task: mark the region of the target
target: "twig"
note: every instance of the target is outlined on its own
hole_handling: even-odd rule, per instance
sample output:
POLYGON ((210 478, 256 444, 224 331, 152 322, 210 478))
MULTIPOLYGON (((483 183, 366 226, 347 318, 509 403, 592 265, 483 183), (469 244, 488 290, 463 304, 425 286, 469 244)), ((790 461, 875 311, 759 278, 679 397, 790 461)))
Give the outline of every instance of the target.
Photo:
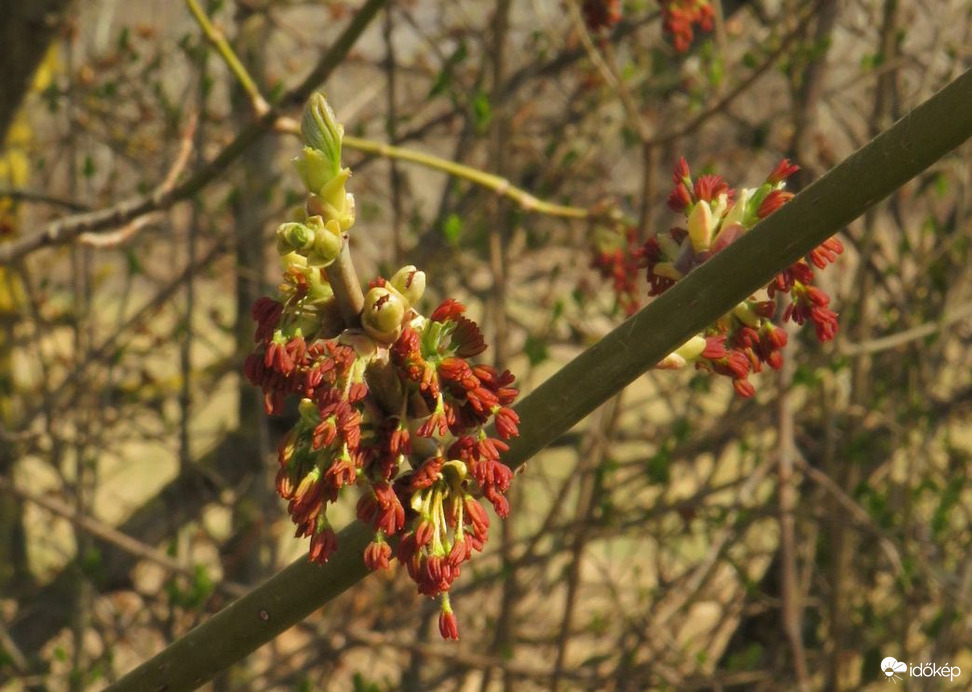
POLYGON ((0 198, 7 198, 15 201, 36 202, 63 207, 69 210, 81 212, 88 211, 92 208, 87 204, 78 200, 68 199, 51 195, 41 191, 19 188, 12 188, 0 187, 0 198))
POLYGON ((592 426, 585 449, 581 450, 581 457, 578 470, 581 475, 576 511, 577 523, 571 547, 571 555, 566 578, 566 597, 557 642, 553 672, 550 682, 550 690, 557 691, 564 675, 568 646, 571 639, 581 577, 581 570, 594 518, 603 490, 598 477, 598 469, 608 453, 613 434, 623 410, 623 391, 600 410, 600 419, 592 426))
MULTIPOLYGON (((351 641, 374 647, 391 647, 397 651, 408 650, 419 652, 435 660, 447 660, 454 664, 468 668, 485 670, 498 669, 521 678, 545 682, 550 679, 551 671, 546 669, 515 662, 499 656, 488 656, 470 651, 462 650, 448 644, 432 644, 408 640, 358 628, 353 628, 345 633, 351 641)), ((575 681, 595 682, 594 671, 573 670, 565 672, 566 676, 575 681)))
POLYGON ((120 229, 109 233, 84 232, 78 236, 78 243, 96 249, 106 249, 119 246, 133 237, 143 228, 165 217, 162 212, 152 212, 143 216, 137 217, 120 229))
POLYGON ((593 217, 594 212, 585 208, 561 205, 539 199, 526 191, 516 187, 505 178, 478 169, 424 153, 371 140, 345 135, 343 142, 345 146, 352 149, 386 158, 412 162, 463 179, 491 190, 500 196, 509 198, 526 211, 557 217, 583 220, 593 217))
POLYGON ((255 115, 260 118, 270 111, 270 107, 247 70, 227 41, 222 31, 216 28, 195 0, 185 0, 186 5, 206 37, 210 41, 249 97, 255 115))
MULTIPOLYGON (((0 477, 0 489, 10 493, 20 499, 36 505, 55 515, 67 520, 87 533, 119 548, 124 551, 158 565, 169 571, 192 579, 196 578, 194 571, 181 564, 162 552, 143 543, 88 515, 79 515, 73 507, 69 507, 57 500, 32 493, 17 487, 11 481, 0 477)), ((216 588, 233 597, 239 597, 247 592, 247 588, 233 582, 221 581, 216 583, 216 588)))
POLYGON ((0 620, 0 650, 8 657, 13 667, 18 674, 26 674, 29 670, 29 666, 26 658, 11 636, 4 623, 0 620))
POLYGON ((938 320, 922 324, 890 335, 859 343, 844 343, 840 345, 838 350, 842 355, 851 356, 876 353, 892 349, 918 339, 924 338, 942 330, 952 324, 972 317, 972 305, 967 305, 961 308, 946 314, 938 320))
POLYGON ((797 570, 797 546, 794 515, 798 502, 797 485, 792 473, 796 454, 795 433, 795 413, 791 397, 792 384, 795 365, 791 357, 784 361, 777 378, 779 386, 778 403, 778 461, 776 467, 778 518, 780 530, 780 571, 781 619, 784 633, 790 646, 793 667, 798 689, 804 692, 809 689, 809 676, 802 634, 803 610, 797 570))
POLYGON ((854 520, 867 529, 877 538, 882 549, 898 575, 904 574, 904 567, 900 553, 895 545, 888 537, 875 523, 869 513, 856 502, 832 479, 825 473, 813 466, 798 454, 795 458, 796 466, 811 480, 832 496, 842 508, 848 512, 854 520))

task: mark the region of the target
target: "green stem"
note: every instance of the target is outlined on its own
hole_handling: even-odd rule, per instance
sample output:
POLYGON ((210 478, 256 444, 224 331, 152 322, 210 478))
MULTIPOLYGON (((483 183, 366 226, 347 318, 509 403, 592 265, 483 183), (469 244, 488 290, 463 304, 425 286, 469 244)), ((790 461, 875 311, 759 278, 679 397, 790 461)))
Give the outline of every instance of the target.
MULTIPOLYGON (((838 231, 863 212, 972 136, 972 73, 971 69, 806 189, 793 200, 572 361, 519 404, 521 437, 514 439, 504 460, 512 467, 518 467, 688 339, 766 283, 779 272, 838 231)), ((339 533, 340 548, 327 565, 319 566, 302 557, 247 595, 221 611, 108 688, 114 692, 164 689, 179 690, 196 688, 367 576, 361 554, 373 531, 356 522, 339 533)))
POLYGON ((249 97, 257 116, 262 116, 269 110, 269 106, 246 68, 241 62, 221 31, 217 29, 195 0, 185 0, 187 7, 199 25, 204 34, 213 45, 249 97))
POLYGON ((491 190, 498 195, 507 197, 519 204, 524 210, 559 217, 575 219, 588 219, 593 213, 585 208, 561 205, 541 200, 527 192, 514 186, 505 178, 471 167, 428 154, 367 139, 345 135, 342 143, 348 148, 386 158, 407 161, 447 173, 455 177, 464 179, 491 190))

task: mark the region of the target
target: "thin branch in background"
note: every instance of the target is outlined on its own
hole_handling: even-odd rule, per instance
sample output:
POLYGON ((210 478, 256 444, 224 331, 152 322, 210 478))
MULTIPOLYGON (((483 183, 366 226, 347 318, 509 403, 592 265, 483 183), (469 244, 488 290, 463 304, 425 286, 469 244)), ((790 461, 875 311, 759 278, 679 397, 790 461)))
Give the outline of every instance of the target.
MULTIPOLYGON (((388 142, 392 145, 398 144, 398 75, 394 39, 394 13, 390 6, 385 11, 383 30, 383 37, 385 45, 386 101, 386 114, 385 131, 388 142)), ((389 159, 389 181, 392 217, 391 223, 392 233, 392 258, 394 266, 400 266, 404 255, 403 236, 403 201, 402 178, 396 159, 389 159)))
MULTIPOLYGON (((793 377, 795 369, 795 359, 791 357, 785 359, 778 373, 777 415, 777 438, 778 458, 776 466, 776 489, 780 535, 780 570, 781 618, 784 634, 789 642, 797 688, 802 692, 808 692, 810 680, 803 637, 803 614, 802 597, 797 571, 797 544, 794 514, 798 505, 797 480, 794 476, 793 469, 796 452, 795 436, 796 416, 792 401, 793 377)), ((794 341, 794 330, 789 328, 790 340, 794 341)))
POLYGON ((865 354, 875 354, 900 347, 914 341, 925 338, 948 328, 955 323, 964 321, 972 317, 972 305, 967 305, 943 315, 939 320, 929 322, 889 335, 860 342, 842 342, 839 346, 839 352, 843 355, 852 357, 865 354))
POLYGON ((20 201, 32 203, 40 203, 55 206, 62 207, 70 211, 79 212, 83 212, 90 211, 91 207, 86 203, 76 200, 61 197, 37 190, 18 188, 0 187, 0 199, 7 198, 14 201, 20 201))
MULTIPOLYGON (((488 234, 488 260, 491 283, 488 307, 492 314, 493 338, 493 365, 500 372, 508 367, 508 343, 510 334, 507 316, 509 263, 508 250, 512 217, 503 199, 491 199, 487 213, 493 218, 488 234)), ((501 89, 505 78, 510 22, 511 0, 496 0, 491 25, 491 44, 489 66, 491 109, 489 158, 491 170, 501 176, 506 175, 508 165, 509 117, 509 106, 502 101, 501 89)), ((515 617, 519 588, 512 550, 515 522, 508 519, 502 523, 500 549, 503 566, 507 576, 503 582, 498 615, 490 653, 513 658, 516 626, 515 617)), ((515 492, 508 495, 514 517, 523 494, 515 492)), ((508 691, 514 687, 509 671, 503 671, 503 688, 508 691)), ((479 688, 485 692, 490 682, 490 671, 486 670, 479 688)))
MULTIPOLYGON (((0 477, 0 489, 41 508, 50 513, 67 520, 83 531, 132 555, 157 565, 172 573, 194 580, 198 577, 195 572, 156 548, 149 546, 88 515, 80 515, 72 508, 53 498, 32 493, 17 487, 9 481, 0 477)), ((227 581, 215 581, 215 588, 234 598, 244 595, 248 589, 242 585, 227 581)))
POLYGON ((576 510, 577 523, 570 550, 570 561, 567 569, 565 601, 556 642, 556 652, 550 684, 550 689, 555 692, 559 689, 566 668, 568 645, 574 635, 573 626, 585 552, 596 510, 599 506, 604 489, 601 483, 599 470, 609 453, 611 442, 623 408, 623 392, 602 407, 597 419, 592 423, 588 438, 580 453, 579 469, 580 485, 576 510))
POLYGON ((216 28, 196 0, 185 0, 186 5, 206 37, 215 48, 225 63, 249 97, 251 106, 256 117, 260 119, 270 111, 270 106, 264 98, 256 84, 226 39, 222 31, 216 28))

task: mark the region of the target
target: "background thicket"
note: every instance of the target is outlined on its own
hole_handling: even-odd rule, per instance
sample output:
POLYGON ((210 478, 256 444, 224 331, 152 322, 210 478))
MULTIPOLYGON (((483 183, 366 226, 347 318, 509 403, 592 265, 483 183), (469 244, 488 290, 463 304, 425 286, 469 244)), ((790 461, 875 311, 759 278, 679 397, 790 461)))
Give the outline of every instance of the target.
MULTIPOLYGON (((454 590, 463 628, 459 646, 439 641, 435 607, 395 574, 377 574, 212 682, 219 690, 357 689, 858 689, 885 684, 880 659, 958 664, 969 675, 970 549, 970 234, 972 167, 967 143, 842 231, 846 252, 823 277, 843 326, 834 343, 791 337, 787 369, 758 376, 754 400, 735 398, 731 385, 699 372, 662 372, 645 376, 531 461, 511 490, 512 512, 454 590)), ((0 96, 0 254, 0 476, 0 683, 15 689, 100 689, 305 551, 272 489, 275 442, 290 423, 264 417, 260 393, 239 375, 254 332, 248 306, 279 276, 271 235, 301 191, 290 164, 298 140, 275 131, 181 4, 100 0, 0 9, 0 73, 14 75, 0 96), (116 208, 119 222, 76 223, 88 210, 116 208), (72 231, 48 242, 29 243, 59 219, 72 231)), ((623 20, 601 39, 585 32, 573 2, 392 2, 373 18, 347 52, 335 51, 360 5, 264 0, 202 3, 278 115, 294 116, 307 93, 323 85, 353 140, 345 146, 360 209, 352 249, 363 278, 413 262, 429 274, 430 306, 449 295, 463 300, 486 331, 493 362, 516 371, 525 393, 621 321, 610 287, 590 269, 594 231, 587 222, 529 210, 464 178, 384 155, 368 142, 387 142, 488 171, 545 200, 586 209, 613 195, 645 234, 678 221, 665 205, 671 164, 680 155, 740 186, 758 184, 783 154, 804 167, 795 188, 809 183, 970 66, 972 10, 964 0, 716 1, 716 27, 680 56, 666 42, 655 2, 626 2, 623 20)))

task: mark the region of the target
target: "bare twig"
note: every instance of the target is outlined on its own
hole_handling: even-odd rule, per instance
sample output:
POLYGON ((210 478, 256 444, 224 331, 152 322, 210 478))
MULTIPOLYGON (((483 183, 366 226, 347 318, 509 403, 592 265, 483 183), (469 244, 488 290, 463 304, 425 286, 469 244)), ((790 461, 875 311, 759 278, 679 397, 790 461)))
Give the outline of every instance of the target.
MULTIPOLYGON (((0 488, 23 500, 36 505, 53 514, 69 521, 78 528, 93 536, 113 545, 130 554, 158 565, 169 571, 191 579, 195 579, 195 572, 162 552, 117 530, 109 525, 88 515, 79 515, 74 508, 68 506, 56 499, 32 493, 17 487, 10 481, 0 477, 0 488)), ((216 588, 233 597, 238 597, 246 593, 247 588, 235 582, 216 582, 216 588)))
POLYGON ((212 44, 247 94, 256 117, 260 118, 270 111, 270 107, 247 70, 227 41, 222 31, 216 28, 209 18, 195 0, 185 0, 186 5, 206 37, 212 44))
POLYGON ((54 196, 42 191, 29 189, 0 187, 0 198, 7 198, 15 201, 34 202, 63 207, 71 211, 81 212, 88 211, 92 208, 87 204, 78 200, 70 199, 54 196))
POLYGON ((972 305, 967 305, 944 315, 938 320, 922 324, 890 335, 862 342, 853 343, 844 343, 838 348, 841 354, 851 356, 876 353, 896 348, 916 340, 924 338, 943 330, 953 324, 972 317, 972 305))

